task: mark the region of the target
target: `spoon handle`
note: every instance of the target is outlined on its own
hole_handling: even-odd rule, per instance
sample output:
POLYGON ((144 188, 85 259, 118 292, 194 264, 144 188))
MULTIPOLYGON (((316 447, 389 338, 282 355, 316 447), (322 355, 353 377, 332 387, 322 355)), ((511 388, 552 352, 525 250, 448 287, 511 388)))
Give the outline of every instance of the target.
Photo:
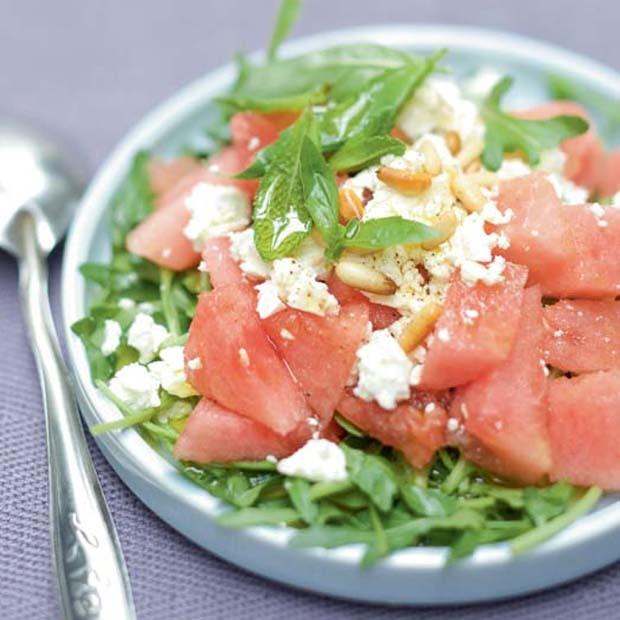
POLYGON ((82 428, 74 395, 68 381, 68 372, 62 358, 50 310, 47 289, 47 266, 37 238, 41 225, 36 210, 25 211, 18 222, 21 246, 19 266, 21 302, 35 357, 42 389, 46 421, 49 470, 50 526, 54 561, 61 594, 63 617, 69 620, 122 620, 135 618, 129 581, 118 538, 91 460, 82 428))

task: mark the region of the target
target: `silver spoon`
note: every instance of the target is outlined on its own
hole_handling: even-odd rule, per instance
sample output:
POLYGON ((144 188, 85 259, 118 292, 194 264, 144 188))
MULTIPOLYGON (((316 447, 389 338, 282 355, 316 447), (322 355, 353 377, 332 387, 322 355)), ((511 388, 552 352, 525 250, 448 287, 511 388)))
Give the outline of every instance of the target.
POLYGON ((20 297, 42 388, 46 421, 49 468, 50 524, 54 562, 60 589, 63 617, 67 619, 122 620, 135 618, 129 581, 119 542, 89 454, 72 389, 68 381, 68 372, 61 355, 48 301, 46 257, 65 233, 83 189, 82 166, 75 160, 70 159, 48 140, 30 128, 14 122, 0 119, 0 246, 17 257, 19 267, 20 297))

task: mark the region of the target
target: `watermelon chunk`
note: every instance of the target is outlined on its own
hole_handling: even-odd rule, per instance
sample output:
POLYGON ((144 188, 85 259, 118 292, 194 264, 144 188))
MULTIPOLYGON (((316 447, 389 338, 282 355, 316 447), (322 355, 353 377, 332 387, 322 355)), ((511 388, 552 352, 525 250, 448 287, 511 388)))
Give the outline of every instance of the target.
POLYGON ((437 323, 422 372, 420 387, 424 389, 438 390, 465 384, 483 375, 508 357, 516 334, 527 273, 527 268, 508 263, 504 271, 505 282, 491 286, 479 283, 471 287, 462 282, 459 273, 455 273, 448 289, 443 311, 437 323), (466 321, 467 311, 475 311, 479 314, 475 320, 466 321))
POLYGON ((294 122, 298 116, 298 112, 283 112, 263 113, 248 111, 233 114, 230 124, 233 143, 240 145, 253 151, 261 149, 275 141, 279 136, 280 132, 294 122))
POLYGON ((244 460, 261 460, 270 455, 280 458, 289 455, 302 444, 291 438, 279 435, 265 426, 231 411, 206 398, 202 398, 194 409, 174 447, 174 455, 176 459, 200 463, 221 462, 244 460))
POLYGON ((209 273, 210 280, 213 287, 238 284, 243 281, 243 274, 238 264, 231 255, 230 250, 230 241, 228 237, 213 237, 206 241, 202 255, 209 273))
POLYGON ((578 185, 594 190, 598 187, 605 158, 604 148, 593 127, 592 121, 583 107, 573 101, 552 101, 525 111, 519 112, 518 115, 524 118, 537 119, 544 119, 562 115, 568 115, 579 116, 587 120, 590 124, 590 129, 585 133, 565 141, 561 147, 567 157, 564 175, 578 185))
POLYGON ((544 330, 542 317, 541 292, 539 287, 533 287, 525 290, 517 334, 509 357, 497 367, 472 383, 458 390, 452 409, 452 416, 461 421, 465 434, 455 432, 453 439, 463 450, 468 459, 495 473, 523 483, 535 483, 541 481, 551 468, 551 459, 546 424, 546 407, 547 379, 541 363, 544 330))
POLYGON ((251 284, 243 283, 221 286, 208 293, 201 293, 195 315, 190 326, 188 340, 185 347, 186 369, 189 383, 199 392, 227 408, 266 426, 282 435, 289 433, 312 414, 299 387, 266 335, 256 312, 256 294, 251 284), (199 360, 200 367, 196 368, 196 363, 187 363, 195 358, 199 360))
POLYGON ((252 197, 257 185, 256 181, 239 181, 229 177, 245 168, 253 161, 253 153, 244 148, 231 146, 210 158, 207 164, 180 179, 177 184, 159 198, 156 205, 157 209, 138 225, 128 236, 126 244, 130 252, 148 259, 162 267, 178 271, 185 270, 198 264, 200 256, 183 232, 191 217, 185 206, 185 200, 198 183, 203 182, 237 186, 252 197))
POLYGON ((550 381, 549 394, 549 429, 553 462, 551 477, 555 480, 566 480, 577 485, 597 485, 609 490, 620 490, 620 443, 617 438, 620 425, 620 370, 611 370, 593 373, 574 378, 561 378, 550 381))
POLYGON ((363 303, 367 304, 369 312, 369 319, 372 324, 373 330, 380 330, 388 327, 402 316, 399 311, 393 308, 372 302, 359 291, 342 282, 333 271, 327 282, 331 293, 336 297, 340 305, 343 305, 350 302, 363 303))
POLYGON ((598 189, 600 196, 607 197, 611 197, 620 190, 620 150, 616 150, 607 154, 604 162, 598 189))
POLYGON ((191 174, 204 170, 204 164, 199 160, 193 157, 187 156, 181 156, 169 161, 164 160, 158 157, 153 157, 149 162, 148 167, 149 179, 152 190, 158 197, 164 194, 178 184, 180 180, 191 174))
POLYGON ((277 313, 263 321, 264 329, 296 379, 302 390, 310 407, 314 410, 324 426, 328 424, 340 399, 355 363, 357 350, 366 336, 368 327, 368 308, 366 304, 353 302, 342 306, 338 315, 316 316, 299 310, 287 309, 277 313))
POLYGON ((416 468, 424 467, 432 458, 435 452, 446 443, 445 431, 447 418, 446 409, 448 396, 444 394, 433 395, 415 392, 409 402, 402 402, 393 410, 387 411, 374 402, 367 402, 355 397, 348 389, 336 408, 339 413, 358 427, 386 445, 400 450, 411 465, 416 468), (434 407, 426 407, 432 403, 434 407))
POLYGON ((620 369, 620 302, 614 301, 576 300, 562 300, 555 304, 544 308, 544 316, 546 331, 544 347, 544 358, 547 363, 563 371, 578 373, 612 369, 620 369))

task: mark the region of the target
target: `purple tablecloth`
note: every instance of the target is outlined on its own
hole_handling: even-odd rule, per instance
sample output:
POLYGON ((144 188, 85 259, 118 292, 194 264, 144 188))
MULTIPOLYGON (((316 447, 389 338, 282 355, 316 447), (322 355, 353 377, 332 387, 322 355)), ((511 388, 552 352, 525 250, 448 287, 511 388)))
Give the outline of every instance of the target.
MULTIPOLYGON (((235 49, 260 47, 269 31, 276 0, 211 2, 207 0, 131 0, 61 0, 54 2, 1 0, 0 5, 0 112, 19 114, 62 132, 80 146, 93 165, 97 165, 126 129, 150 107, 193 78, 227 60, 235 49)), ((130 572, 138 614, 141 619, 333 618, 500 619, 606 620, 620 616, 620 564, 560 589, 506 603, 450 610, 410 610, 356 605, 292 590, 240 571, 188 542, 153 515, 124 486, 91 443, 94 460, 122 542, 130 572)), ((59 616, 49 552, 45 442, 41 403, 35 370, 21 322, 16 291, 16 269, 10 257, 0 254, 0 619, 49 619, 59 616)), ((574 48, 620 68, 620 49, 615 45, 620 7, 606 0, 583 2, 525 0, 509 5, 491 0, 472 0, 468 3, 385 0, 373 3, 364 0, 307 1, 300 33, 355 24, 406 21, 429 21, 472 24, 522 32, 574 48)), ((59 317, 58 282, 60 259, 58 251, 52 260, 54 311, 59 317)))

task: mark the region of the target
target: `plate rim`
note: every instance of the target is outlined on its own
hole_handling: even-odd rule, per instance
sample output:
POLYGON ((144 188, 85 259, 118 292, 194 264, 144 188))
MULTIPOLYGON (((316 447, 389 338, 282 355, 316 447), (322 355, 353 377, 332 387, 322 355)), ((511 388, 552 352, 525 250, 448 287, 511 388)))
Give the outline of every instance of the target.
MULTIPOLYGON (((225 559, 264 576, 299 587, 356 600, 401 604, 452 604, 498 599, 538 590, 581 576, 620 558, 620 542, 611 542, 620 531, 620 502, 613 503, 582 518, 553 539, 525 555, 513 559, 505 543, 484 546, 470 558, 443 570, 447 550, 440 548, 420 548, 401 550, 371 570, 361 571, 357 565, 362 554, 359 545, 333 550, 291 550, 286 544, 291 533, 288 528, 251 528, 244 530, 225 530, 214 525, 212 518, 224 508, 222 503, 183 477, 132 429, 97 437, 96 442, 121 478, 154 512, 187 537, 225 559), (550 567, 571 557, 581 568, 560 570, 553 575, 541 574, 541 566, 550 567), (497 585, 493 592, 474 583, 484 577, 497 585), (497 572, 517 582, 507 586, 498 581, 497 572), (298 570, 283 569, 281 562, 296 561, 298 570), (598 557, 585 561, 587 551, 597 550, 598 557), (413 576, 417 577, 417 585, 401 588, 413 576), (192 519, 207 519, 201 529, 192 519), (185 510, 169 510, 168 501, 185 510)), ((85 259, 114 188, 125 174, 130 158, 140 148, 147 148, 171 127, 198 110, 212 95, 232 81, 235 67, 230 62, 183 87, 144 116, 122 139, 98 170, 77 211, 64 250, 61 286, 62 322, 72 372, 83 417, 87 425, 118 417, 116 410, 91 384, 87 360, 79 339, 71 332, 70 325, 84 314, 85 282, 77 275, 77 267, 85 259)), ((449 42, 449 48, 461 51, 488 52, 531 63, 547 65, 565 73, 569 64, 571 74, 595 83, 620 98, 620 75, 602 64, 581 55, 538 40, 494 30, 467 27, 412 23, 357 27, 326 32, 292 40, 283 47, 283 53, 289 55, 329 45, 364 40, 396 46, 440 47, 449 42)), ((257 59, 263 52, 256 52, 250 56, 257 59)))

